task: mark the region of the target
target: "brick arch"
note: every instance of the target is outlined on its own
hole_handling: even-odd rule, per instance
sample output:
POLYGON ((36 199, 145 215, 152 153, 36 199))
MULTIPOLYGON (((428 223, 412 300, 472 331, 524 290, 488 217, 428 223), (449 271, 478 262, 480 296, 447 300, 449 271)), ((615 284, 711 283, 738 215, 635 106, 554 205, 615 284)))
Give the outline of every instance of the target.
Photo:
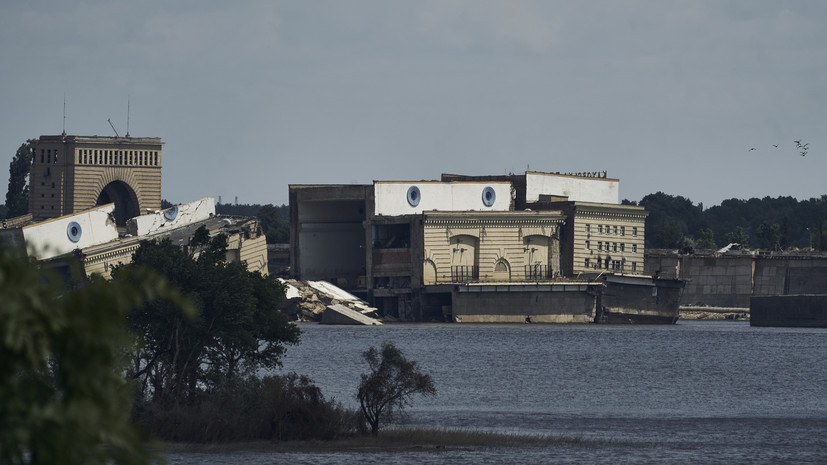
POLYGON ((124 168, 112 168, 104 170, 95 182, 94 189, 97 194, 95 198, 95 204, 115 203, 115 218, 117 226, 125 226, 126 220, 141 214, 141 192, 132 170, 124 168))
POLYGON ((117 226, 125 226, 128 219, 136 217, 140 214, 138 199, 133 189, 127 184, 120 180, 109 183, 104 187, 96 200, 96 205, 102 205, 114 203, 115 207, 114 215, 117 226))
POLYGON ((129 186, 135 194, 138 199, 142 198, 141 195, 141 190, 137 181, 134 170, 127 168, 117 167, 119 168, 109 168, 104 170, 95 182, 95 189, 98 194, 99 195, 105 187, 113 182, 118 181, 122 182, 129 186))

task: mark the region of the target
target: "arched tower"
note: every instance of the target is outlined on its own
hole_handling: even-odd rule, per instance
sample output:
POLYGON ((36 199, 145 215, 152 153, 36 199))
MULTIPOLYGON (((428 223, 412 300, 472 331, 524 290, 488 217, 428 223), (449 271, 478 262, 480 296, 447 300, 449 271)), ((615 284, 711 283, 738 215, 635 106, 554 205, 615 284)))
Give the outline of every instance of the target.
POLYGON ((56 136, 42 136, 34 141, 35 153, 30 173, 29 206, 33 219, 38 221, 70 214, 108 203, 114 203, 116 221, 119 226, 123 226, 127 219, 143 214, 148 210, 155 211, 161 209, 161 190, 162 144, 160 138, 151 138, 83 136, 60 135, 56 136))

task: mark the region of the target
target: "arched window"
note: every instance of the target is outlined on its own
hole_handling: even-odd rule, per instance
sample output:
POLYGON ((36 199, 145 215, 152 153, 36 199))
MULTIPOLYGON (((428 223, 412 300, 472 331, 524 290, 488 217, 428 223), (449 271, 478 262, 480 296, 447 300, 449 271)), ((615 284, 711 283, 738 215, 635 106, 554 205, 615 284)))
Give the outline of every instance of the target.
POLYGON ((495 281, 510 281, 510 265, 506 259, 501 258, 495 263, 494 268, 493 277, 495 281))

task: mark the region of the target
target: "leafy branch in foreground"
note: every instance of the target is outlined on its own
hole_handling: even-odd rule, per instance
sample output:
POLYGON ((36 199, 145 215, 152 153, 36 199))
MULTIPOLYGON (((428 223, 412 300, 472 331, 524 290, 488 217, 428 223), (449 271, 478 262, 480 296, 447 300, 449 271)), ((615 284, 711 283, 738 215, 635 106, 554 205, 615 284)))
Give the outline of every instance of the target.
POLYGON ((0 389, 0 463, 21 464, 143 464, 152 461, 146 438, 131 420, 133 399, 132 382, 126 379, 124 354, 134 341, 126 327, 125 316, 132 309, 150 300, 166 299, 190 312, 184 300, 157 275, 141 271, 133 272, 127 280, 112 284, 97 278, 73 288, 59 277, 29 260, 22 251, 0 245, 0 389))

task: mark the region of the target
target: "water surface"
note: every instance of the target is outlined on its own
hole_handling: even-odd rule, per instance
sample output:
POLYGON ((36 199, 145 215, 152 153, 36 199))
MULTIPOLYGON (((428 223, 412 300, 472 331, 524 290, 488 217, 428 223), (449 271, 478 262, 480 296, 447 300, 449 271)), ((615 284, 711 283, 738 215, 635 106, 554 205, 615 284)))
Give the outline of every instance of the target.
POLYGON ((753 328, 744 322, 682 322, 667 326, 403 324, 377 327, 303 325, 302 345, 289 348, 282 372, 293 371, 311 376, 327 395, 355 409, 355 394, 360 374, 368 369, 360 353, 390 340, 432 375, 439 394, 434 398, 415 400, 404 425, 582 437, 597 441, 596 445, 438 452, 286 454, 179 454, 171 457, 171 463, 306 463, 311 464, 376 463, 736 463, 827 463, 827 369, 824 329, 753 328))

